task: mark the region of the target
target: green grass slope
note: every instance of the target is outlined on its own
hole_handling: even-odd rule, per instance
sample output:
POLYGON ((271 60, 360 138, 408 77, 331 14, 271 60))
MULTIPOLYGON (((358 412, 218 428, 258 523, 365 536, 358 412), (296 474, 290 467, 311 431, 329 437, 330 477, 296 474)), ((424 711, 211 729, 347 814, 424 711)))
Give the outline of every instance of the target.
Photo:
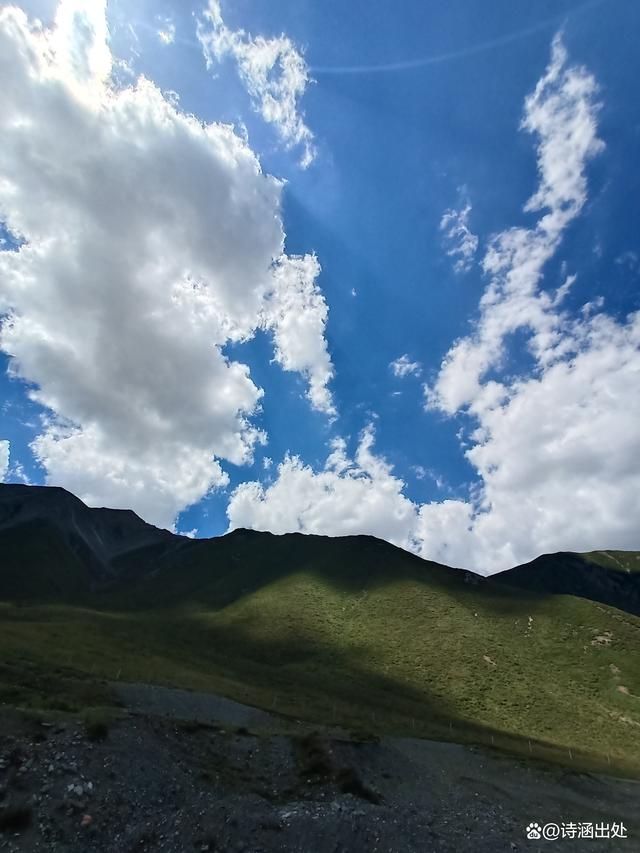
POLYGON ((571 596, 542 595, 486 582, 471 575, 424 562, 371 538, 273 537, 242 532, 226 538, 214 561, 205 558, 205 548, 188 549, 190 561, 174 565, 169 557, 153 574, 138 575, 135 564, 127 566, 120 589, 77 605, 1 606, 0 655, 13 665, 46 670, 55 666, 87 675, 216 691, 255 705, 323 723, 337 722, 355 729, 387 731, 490 744, 537 757, 634 772, 640 768, 640 619, 613 608, 571 596))
POLYGON ((244 702, 320 723, 491 744, 531 756, 640 773, 640 622, 638 602, 640 555, 615 551, 549 555, 489 579, 422 560, 374 537, 277 536, 241 530, 213 540, 192 541, 153 529, 148 534, 142 521, 95 509, 86 518, 75 497, 70 504, 84 531, 80 548, 66 510, 55 503, 57 492, 25 490, 19 491, 19 514, 6 490, 0 535, 0 702, 80 709, 92 694, 105 698, 100 679, 122 679, 219 692, 244 702), (101 548, 110 537, 105 575, 95 575, 96 556, 90 549, 97 530, 101 548), (32 496, 46 507, 46 518, 39 518, 28 503, 32 496))
POLYGON ((581 555, 586 561, 591 562, 599 566, 612 569, 616 571, 622 571, 627 573, 640 572, 640 552, 609 550, 588 552, 581 555))

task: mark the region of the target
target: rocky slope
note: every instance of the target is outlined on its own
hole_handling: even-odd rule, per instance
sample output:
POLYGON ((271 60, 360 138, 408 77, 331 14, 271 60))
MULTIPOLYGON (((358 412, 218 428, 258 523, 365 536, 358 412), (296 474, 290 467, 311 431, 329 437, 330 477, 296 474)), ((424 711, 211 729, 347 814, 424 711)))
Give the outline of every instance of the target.
POLYGON ((288 851, 295 853, 475 853, 546 849, 547 842, 526 841, 525 829, 529 823, 624 823, 628 839, 562 840, 562 850, 599 852, 636 849, 640 831, 635 808, 639 783, 586 776, 542 765, 526 765, 488 751, 448 744, 403 739, 359 740, 330 731, 311 732, 303 727, 288 734, 239 729, 125 712, 105 730, 97 733, 74 720, 55 717, 31 717, 0 710, 0 849, 13 853, 118 853, 203 851, 261 853, 288 851))

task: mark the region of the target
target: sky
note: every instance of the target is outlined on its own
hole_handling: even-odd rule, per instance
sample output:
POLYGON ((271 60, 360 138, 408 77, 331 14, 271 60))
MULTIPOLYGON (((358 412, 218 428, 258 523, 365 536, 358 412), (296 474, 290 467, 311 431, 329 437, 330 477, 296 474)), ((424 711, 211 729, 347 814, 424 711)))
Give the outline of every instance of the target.
POLYGON ((216 536, 237 527, 334 535, 371 533, 438 562, 491 574, 556 550, 640 549, 640 232, 638 228, 640 109, 639 5, 631 0, 446 1, 218 0, 195 3, 165 0, 25 0, 0 12, 0 481, 62 485, 93 506, 131 507, 148 522, 194 537, 216 536))

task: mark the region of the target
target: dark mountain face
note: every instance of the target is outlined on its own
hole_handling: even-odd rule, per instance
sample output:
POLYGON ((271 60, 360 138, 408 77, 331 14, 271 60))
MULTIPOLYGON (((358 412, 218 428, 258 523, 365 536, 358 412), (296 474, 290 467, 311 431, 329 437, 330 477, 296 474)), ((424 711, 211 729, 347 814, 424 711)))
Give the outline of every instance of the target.
POLYGON ((488 578, 428 561, 371 536, 328 537, 298 534, 276 535, 241 529, 214 539, 191 540, 147 524, 131 511, 89 507, 62 488, 0 484, 0 599, 69 599, 99 592, 129 606, 167 605, 196 598, 218 608, 280 577, 306 571, 329 579, 336 585, 356 589, 371 588, 395 579, 414 578, 429 584, 453 588, 474 585, 480 596, 512 588, 544 595, 564 594, 585 598, 640 615, 640 556, 632 552, 560 553, 546 556, 488 578))
POLYGON ((176 601, 195 598, 220 607, 278 578, 298 572, 310 572, 331 579, 336 585, 364 589, 397 577, 428 576, 431 582, 451 584, 480 583, 484 580, 472 573, 425 561, 384 541, 368 536, 327 537, 295 533, 278 536, 268 533, 240 529, 213 539, 191 540, 151 526, 130 511, 88 507, 77 498, 61 488, 0 484, 0 599, 49 599, 64 600, 97 592, 112 599, 119 606, 173 605, 176 601))
MULTIPOLYGON (((13 484, 0 484, 0 558, 3 575, 10 570, 30 572, 32 562, 52 560, 51 571, 69 562, 79 574, 86 573, 86 584, 102 583, 113 577, 115 560, 130 551, 154 544, 171 542, 183 539, 146 523, 130 510, 119 510, 90 508, 72 494, 61 488, 32 486, 13 484)), ((45 573, 46 566, 38 566, 39 574, 45 573)))
POLYGON ((640 574, 636 569, 636 556, 633 552, 606 552, 583 554, 564 552, 541 556, 528 563, 492 576, 489 582, 538 593, 571 595, 606 604, 636 615, 640 615, 640 574), (622 559, 615 558, 614 553, 619 554, 622 559))

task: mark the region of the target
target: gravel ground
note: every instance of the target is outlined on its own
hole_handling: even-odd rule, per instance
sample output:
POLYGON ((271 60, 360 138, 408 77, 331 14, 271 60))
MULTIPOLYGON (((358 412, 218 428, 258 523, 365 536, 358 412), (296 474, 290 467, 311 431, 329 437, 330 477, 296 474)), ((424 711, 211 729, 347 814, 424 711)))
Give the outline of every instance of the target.
MULTIPOLYGON (((487 853, 516 850, 542 851, 554 844, 562 851, 640 851, 640 823, 636 815, 640 783, 610 779, 529 764, 479 749, 419 740, 385 738, 380 742, 351 740, 328 732, 295 736, 281 732, 251 732, 244 728, 186 722, 140 711, 125 713, 110 726, 105 739, 90 741, 83 725, 73 718, 39 720, 8 709, 0 709, 0 850, 67 853, 223 851, 325 853, 425 853, 431 851, 487 853), (625 822, 629 839, 527 841, 524 828, 531 822, 625 822)), ((175 708, 187 711, 175 695, 175 708)))
POLYGON ((273 727, 278 725, 280 718, 262 710, 213 694, 194 691, 189 691, 144 684, 111 682, 110 686, 117 697, 128 709, 166 716, 179 720, 195 720, 200 722, 250 727, 273 727))

